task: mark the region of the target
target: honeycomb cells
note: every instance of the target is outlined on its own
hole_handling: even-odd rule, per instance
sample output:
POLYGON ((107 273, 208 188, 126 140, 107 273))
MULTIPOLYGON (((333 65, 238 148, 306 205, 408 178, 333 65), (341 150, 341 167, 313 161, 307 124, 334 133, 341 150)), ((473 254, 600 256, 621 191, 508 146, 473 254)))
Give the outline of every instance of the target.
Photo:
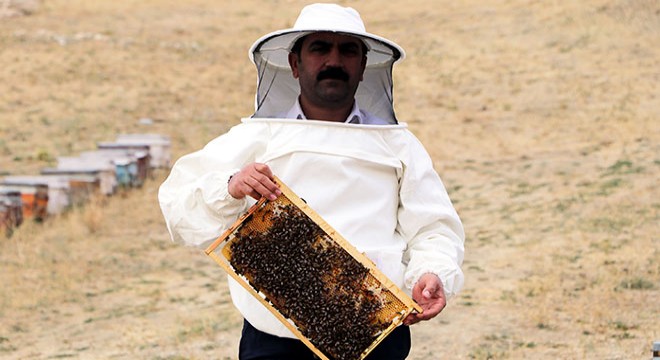
POLYGON ((319 226, 295 206, 286 205, 272 213, 267 229, 257 229, 253 227, 243 227, 236 234, 230 246, 230 264, 238 274, 243 275, 257 292, 261 292, 272 305, 285 317, 291 319, 306 338, 328 357, 338 360, 358 359, 363 351, 370 346, 389 324, 379 319, 376 313, 384 307, 384 299, 381 293, 382 289, 368 282, 369 269, 355 259, 343 248, 332 240, 319 226))

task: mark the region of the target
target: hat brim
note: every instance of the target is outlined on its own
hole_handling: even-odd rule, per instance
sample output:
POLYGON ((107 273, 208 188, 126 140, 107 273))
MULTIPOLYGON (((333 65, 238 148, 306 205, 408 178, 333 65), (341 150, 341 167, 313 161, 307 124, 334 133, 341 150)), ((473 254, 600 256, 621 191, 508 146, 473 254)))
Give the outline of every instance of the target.
POLYGON ((341 31, 320 28, 318 29, 288 29, 276 31, 263 36, 254 42, 249 51, 249 58, 255 65, 255 53, 259 52, 263 54, 268 54, 267 61, 273 65, 281 67, 288 67, 288 54, 296 41, 300 38, 309 34, 319 32, 330 32, 343 34, 360 38, 365 44, 369 50, 367 57, 367 66, 396 62, 405 58, 405 53, 402 47, 392 41, 376 35, 365 32, 361 33, 341 31))

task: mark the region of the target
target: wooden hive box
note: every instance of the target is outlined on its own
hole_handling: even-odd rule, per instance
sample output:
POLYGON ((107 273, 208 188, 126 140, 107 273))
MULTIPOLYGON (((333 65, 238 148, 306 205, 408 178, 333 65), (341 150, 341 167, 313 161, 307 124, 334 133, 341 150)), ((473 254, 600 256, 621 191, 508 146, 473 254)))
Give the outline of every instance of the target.
POLYGON ((23 223, 23 210, 22 212, 23 205, 20 191, 6 188, 0 187, 0 231, 4 231, 6 235, 11 235, 12 231, 23 223))
POLYGON ((393 283, 365 256, 333 229, 296 194, 277 178, 282 194, 274 202, 263 198, 254 205, 211 245, 206 250, 206 254, 213 258, 220 266, 263 304, 290 330, 321 359, 362 359, 414 310, 418 312, 423 311, 413 300, 393 283))
POLYGON ((101 193, 100 188, 101 188, 100 184, 99 171, 95 170, 88 170, 82 169, 78 170, 70 169, 48 168, 42 168, 40 173, 45 176, 51 176, 63 179, 68 182, 68 192, 69 204, 72 206, 77 206, 85 204, 91 197, 98 193, 101 193))
POLYGON ((150 167, 155 168, 169 168, 171 161, 171 142, 169 137, 163 135, 146 133, 144 134, 122 134, 118 135, 115 141, 117 143, 124 144, 149 145, 150 163, 150 167))
POLYGON ((108 159, 100 158, 80 157, 82 156, 72 157, 66 157, 57 157, 57 169, 65 173, 85 172, 90 171, 95 172, 99 180, 99 189, 103 195, 111 195, 115 193, 118 184, 115 173, 115 167, 108 159))
MULTIPOLYGON (((25 188, 32 188, 34 193, 42 186, 47 188, 47 199, 46 210, 48 215, 59 214, 70 205, 69 192, 69 180, 62 177, 38 175, 15 175, 4 177, 0 183, 0 186, 10 187, 19 190, 25 191, 25 188)), ((39 198, 43 201, 43 195, 39 198)))
POLYGON ((117 150, 119 149, 129 151, 130 155, 134 157, 137 161, 137 180, 135 186, 140 188, 150 173, 150 158, 149 145, 145 144, 135 144, 112 142, 99 142, 96 147, 100 150, 107 150, 112 149, 117 150))
POLYGON ((139 169, 138 164, 138 160, 133 151, 129 149, 123 149, 119 148, 111 149, 103 149, 81 152, 79 156, 83 158, 100 159, 104 159, 113 164, 117 183, 121 188, 135 187, 139 186, 141 181, 138 177, 138 173, 139 169))
POLYGON ((19 191, 20 193, 22 205, 22 215, 23 219, 33 219, 39 222, 44 220, 47 216, 48 196, 48 186, 45 184, 24 182, 22 183, 8 183, 7 180, 2 180, 2 187, 9 190, 19 191))

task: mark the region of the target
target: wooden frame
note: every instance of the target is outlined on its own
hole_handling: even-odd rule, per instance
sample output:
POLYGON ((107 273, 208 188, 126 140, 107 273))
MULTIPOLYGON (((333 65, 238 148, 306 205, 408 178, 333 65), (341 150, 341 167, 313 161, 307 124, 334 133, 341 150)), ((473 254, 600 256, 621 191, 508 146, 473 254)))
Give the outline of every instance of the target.
MULTIPOLYGON (((321 228, 323 232, 352 256, 356 260, 369 270, 369 275, 376 279, 379 285, 393 296, 402 306, 396 309, 396 315, 391 319, 391 323, 361 355, 359 359, 366 357, 396 326, 400 325, 405 317, 413 311, 422 312, 421 307, 417 304, 378 269, 374 263, 345 239, 278 178, 275 178, 282 193, 274 202, 287 201, 295 206, 321 228)), ((206 249, 205 253, 220 265, 225 271, 268 309, 273 315, 318 356, 322 359, 329 360, 328 356, 321 351, 308 339, 302 334, 298 328, 275 308, 265 297, 252 287, 244 277, 236 273, 229 261, 231 256, 226 246, 234 234, 243 226, 251 221, 254 213, 258 211, 269 201, 263 197, 244 214, 227 230, 206 249)))

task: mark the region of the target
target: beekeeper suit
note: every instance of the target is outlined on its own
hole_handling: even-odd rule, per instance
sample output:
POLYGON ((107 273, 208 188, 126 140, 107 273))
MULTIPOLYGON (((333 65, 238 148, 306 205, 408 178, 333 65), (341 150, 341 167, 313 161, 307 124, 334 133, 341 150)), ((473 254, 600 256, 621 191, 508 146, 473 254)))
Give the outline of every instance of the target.
MULTIPOLYGON (((276 197, 279 193, 272 179, 275 174, 346 239, 367 256, 397 285, 412 296, 424 309, 423 314, 410 315, 405 324, 429 319, 441 311, 447 299, 459 291, 463 283, 462 270, 464 232, 456 212, 426 150, 404 124, 398 122, 393 109, 392 82, 392 65, 406 56, 403 49, 393 42, 367 32, 359 15, 355 10, 330 4, 313 4, 304 8, 293 28, 270 33, 257 40, 250 49, 249 56, 256 66, 258 75, 254 114, 208 144, 202 149, 179 159, 159 191, 159 202, 173 240, 184 244, 206 248, 261 196, 276 197), (359 51, 359 59, 352 58, 359 51)), ((233 302, 251 327, 274 338, 294 338, 293 334, 233 279, 228 279, 233 302)), ((241 343, 241 351, 252 346, 241 343)))

